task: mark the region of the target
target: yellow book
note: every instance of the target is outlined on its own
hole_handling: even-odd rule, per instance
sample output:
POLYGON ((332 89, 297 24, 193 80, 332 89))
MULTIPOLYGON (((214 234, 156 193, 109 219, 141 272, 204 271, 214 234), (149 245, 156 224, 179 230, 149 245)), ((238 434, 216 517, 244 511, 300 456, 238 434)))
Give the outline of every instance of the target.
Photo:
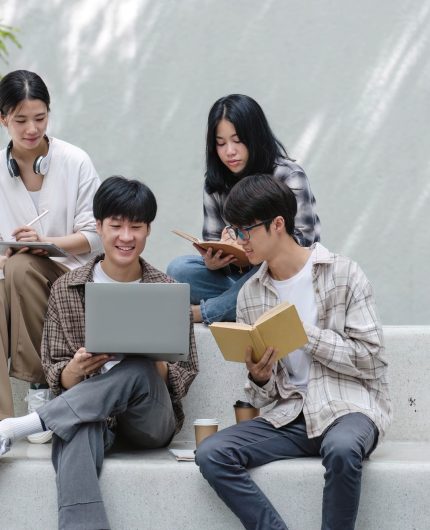
POLYGON ((221 249, 223 254, 222 257, 231 253, 237 260, 235 263, 238 267, 244 267, 249 265, 249 261, 243 249, 234 242, 230 243, 230 242, 224 240, 214 241, 205 241, 201 240, 196 237, 182 231, 178 230, 172 230, 173 233, 181 237, 206 250, 210 247, 213 249, 214 253, 221 249))
POLYGON ((283 302, 261 315, 253 325, 233 322, 215 322, 209 326, 217 344, 225 359, 229 361, 245 362, 246 347, 251 346, 253 350, 252 357, 255 363, 261 358, 268 347, 274 347, 277 352, 276 360, 278 360, 291 352, 304 346, 309 341, 294 305, 287 302, 283 302))

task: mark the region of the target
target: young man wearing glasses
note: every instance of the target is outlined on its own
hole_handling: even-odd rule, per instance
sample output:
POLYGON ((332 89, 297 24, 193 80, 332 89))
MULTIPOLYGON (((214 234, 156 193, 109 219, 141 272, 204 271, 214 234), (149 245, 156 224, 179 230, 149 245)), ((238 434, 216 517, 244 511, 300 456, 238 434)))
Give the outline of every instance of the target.
POLYGON ((196 460, 203 475, 247 529, 287 529, 286 524, 268 499, 251 478, 247 470, 275 460, 308 456, 321 456, 325 472, 322 513, 322 530, 349 530, 354 528, 359 502, 363 459, 371 453, 389 425, 391 418, 391 407, 386 374, 387 370, 381 326, 378 320, 371 286, 359 266, 350 259, 332 253, 318 243, 309 248, 301 247, 294 238, 295 196, 289 188, 269 175, 244 177, 230 192, 224 211, 225 218, 230 222, 229 232, 243 248, 252 264, 262 263, 260 269, 240 290, 237 305, 237 321, 251 324, 265 311, 285 300, 295 304, 310 341, 302 348, 275 363, 275 350, 270 346, 260 361, 255 364, 251 358, 251 350, 247 351, 246 364, 249 372, 245 390, 249 400, 255 407, 275 406, 260 417, 225 429, 205 440, 197 449, 196 460))

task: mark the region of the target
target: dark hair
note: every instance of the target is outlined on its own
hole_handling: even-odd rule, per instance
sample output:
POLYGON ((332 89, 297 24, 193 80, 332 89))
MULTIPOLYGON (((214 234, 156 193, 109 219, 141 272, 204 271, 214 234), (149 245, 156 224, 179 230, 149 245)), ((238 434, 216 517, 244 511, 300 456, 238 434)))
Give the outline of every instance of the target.
MULTIPOLYGON (((286 230, 289 235, 294 236, 294 221, 297 211, 297 203, 296 198, 293 192, 288 186, 269 174, 256 174, 241 179, 232 189, 229 194, 224 207, 224 218, 230 223, 238 227, 243 227, 251 225, 256 222, 274 218, 281 215, 284 218, 286 230)), ((267 231, 270 223, 268 222, 266 226, 267 231)))
POLYGON ((35 73, 25 70, 17 70, 9 73, 0 80, 0 112, 2 116, 6 116, 10 112, 16 109, 20 102, 27 99, 32 100, 39 99, 45 103, 49 112, 50 108, 50 96, 47 87, 41 77, 35 73))
POLYGON ((206 148, 206 173, 205 186, 208 193, 219 192, 228 192, 241 177, 256 173, 272 173, 278 160, 284 158, 289 159, 285 148, 272 132, 262 109, 258 103, 250 97, 242 94, 231 94, 217 100, 210 110, 208 117, 206 148), (249 154, 247 165, 240 175, 233 173, 222 162, 217 154, 216 143, 216 130, 219 123, 223 118, 232 123, 240 140, 247 147, 249 154))
POLYGON ((117 217, 127 219, 133 222, 141 222, 149 224, 154 220, 157 210, 157 205, 155 197, 151 190, 143 183, 137 180, 129 180, 122 176, 111 176, 102 182, 93 199, 93 211, 95 219, 101 221, 109 217, 117 217))

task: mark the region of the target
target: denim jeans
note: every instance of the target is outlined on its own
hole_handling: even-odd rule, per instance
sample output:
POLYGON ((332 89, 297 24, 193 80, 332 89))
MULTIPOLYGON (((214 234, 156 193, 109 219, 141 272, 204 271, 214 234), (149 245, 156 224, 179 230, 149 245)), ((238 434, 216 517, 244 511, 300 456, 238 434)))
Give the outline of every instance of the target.
POLYGON ((236 302, 239 291, 245 282, 258 270, 257 266, 244 273, 240 272, 236 267, 228 267, 214 271, 207 268, 202 257, 193 255, 179 256, 171 261, 167 268, 167 274, 179 282, 190 284, 191 290, 190 304, 196 305, 200 304, 203 321, 207 324, 217 321, 236 321, 236 302))
MULTIPOLYGON (((303 414, 289 424, 280 428, 276 428, 262 418, 246 421, 222 430, 204 440, 199 446, 196 452, 196 462, 203 475, 219 496, 240 520, 247 530, 287 530, 286 524, 265 495, 252 479, 247 469, 254 468, 275 460, 312 456, 321 456, 325 472, 325 485, 323 493, 322 520, 322 530, 353 530, 358 509, 361 487, 362 461, 375 448, 378 437, 377 427, 368 417, 360 413, 350 413, 338 419, 318 438, 308 438, 303 414)), ((289 491, 285 491, 286 499, 289 491)))

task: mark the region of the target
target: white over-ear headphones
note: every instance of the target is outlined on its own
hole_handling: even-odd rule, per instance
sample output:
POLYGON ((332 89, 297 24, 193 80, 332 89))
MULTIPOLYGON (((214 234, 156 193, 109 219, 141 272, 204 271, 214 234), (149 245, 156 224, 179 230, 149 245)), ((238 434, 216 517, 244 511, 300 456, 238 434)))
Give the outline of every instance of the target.
MULTIPOLYGON (((44 137, 48 144, 48 152, 45 156, 41 155, 34 160, 33 166, 33 170, 35 174, 39 174, 44 175, 48 172, 52 153, 51 150, 51 145, 48 137, 45 135, 44 137)), ((9 174, 12 178, 20 176, 20 170, 17 161, 13 158, 11 153, 13 145, 12 139, 7 146, 6 155, 6 161, 9 174)))

